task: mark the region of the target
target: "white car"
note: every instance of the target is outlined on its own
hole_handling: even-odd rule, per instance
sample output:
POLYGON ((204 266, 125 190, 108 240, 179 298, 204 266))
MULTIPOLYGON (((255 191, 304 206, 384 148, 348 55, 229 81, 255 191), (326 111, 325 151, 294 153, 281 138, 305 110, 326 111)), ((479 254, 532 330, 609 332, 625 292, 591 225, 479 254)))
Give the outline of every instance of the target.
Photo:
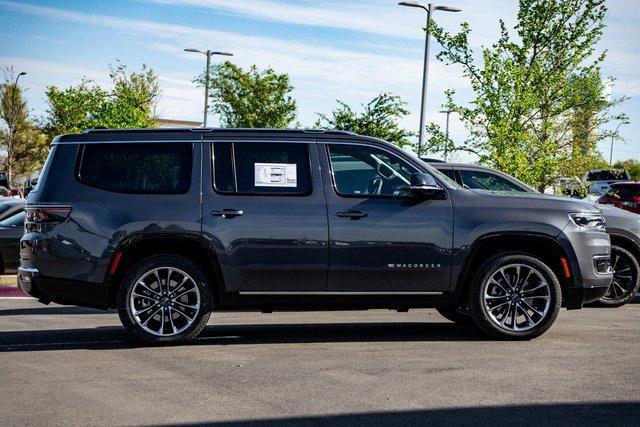
POLYGON ((599 196, 604 194, 608 189, 610 184, 617 182, 632 181, 628 173, 625 169, 595 169, 589 171, 585 174, 583 179, 589 187, 589 194, 593 194, 599 196))

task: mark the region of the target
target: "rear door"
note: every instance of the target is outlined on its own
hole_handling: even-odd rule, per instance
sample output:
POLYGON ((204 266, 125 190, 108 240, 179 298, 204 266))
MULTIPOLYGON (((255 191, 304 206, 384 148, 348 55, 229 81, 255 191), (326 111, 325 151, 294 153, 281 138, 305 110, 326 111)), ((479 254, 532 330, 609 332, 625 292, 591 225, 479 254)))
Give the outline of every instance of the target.
POLYGON ((326 289, 328 257, 328 228, 325 202, 318 165, 317 153, 314 140, 227 140, 210 140, 204 145, 206 158, 203 185, 203 234, 210 242, 216 251, 224 277, 226 290, 250 293, 276 293, 322 291, 326 289))

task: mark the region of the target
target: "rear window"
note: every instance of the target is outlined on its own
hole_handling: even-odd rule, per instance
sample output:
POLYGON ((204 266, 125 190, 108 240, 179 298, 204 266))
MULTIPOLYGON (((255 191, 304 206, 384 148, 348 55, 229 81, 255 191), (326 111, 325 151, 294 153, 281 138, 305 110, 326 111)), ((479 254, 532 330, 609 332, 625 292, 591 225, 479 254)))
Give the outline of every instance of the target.
POLYGON ((640 185, 616 185, 610 187, 606 194, 606 195, 616 197, 625 198, 629 197, 640 196, 640 185))
POLYGON ((189 190, 190 185, 192 158, 192 144, 182 143, 149 143, 127 144, 123 143, 99 144, 85 144, 80 153, 77 175, 78 179, 87 185, 110 191, 126 193, 172 194, 185 193, 189 190))
POLYGON ((621 180, 625 180, 629 179, 628 175, 627 175, 626 171, 606 170, 602 170, 598 171, 592 171, 587 174, 587 181, 604 181, 621 180))
POLYGON ((263 142, 259 143, 241 142, 233 143, 221 142, 213 144, 214 188, 218 193, 257 194, 275 194, 304 195, 310 193, 311 186, 308 143, 272 143, 263 142))

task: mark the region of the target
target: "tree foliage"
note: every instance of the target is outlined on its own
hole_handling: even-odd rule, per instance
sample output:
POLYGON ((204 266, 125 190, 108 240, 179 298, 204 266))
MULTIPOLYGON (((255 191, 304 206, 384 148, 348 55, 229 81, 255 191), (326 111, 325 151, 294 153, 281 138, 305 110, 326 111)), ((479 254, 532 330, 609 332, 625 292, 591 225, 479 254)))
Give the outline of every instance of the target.
POLYGON ((430 22, 430 32, 443 48, 436 57, 445 63, 460 65, 474 92, 474 98, 468 106, 454 102, 455 91, 447 90, 445 107, 458 113, 470 134, 468 139, 455 147, 434 124, 428 127, 433 136, 428 143, 429 151, 460 150, 476 153, 482 162, 511 174, 541 189, 563 175, 579 175, 602 162, 595 145, 605 136, 597 130, 613 118, 610 110, 625 99, 612 99, 607 94, 611 80, 601 77, 600 67, 605 58, 605 52, 598 52, 596 48, 605 28, 604 20, 606 9, 604 0, 520 0, 514 35, 500 19, 500 38, 490 47, 481 48, 481 62, 469 44, 470 26, 464 22, 459 33, 450 35, 434 22, 430 22))
MULTIPOLYGON (((293 87, 287 74, 278 74, 271 67, 260 71, 254 64, 247 71, 228 61, 210 67, 209 96, 212 104, 211 111, 219 115, 222 127, 255 128, 283 128, 290 127, 296 119, 297 105, 291 94, 293 87)), ((203 74, 194 81, 204 88, 205 78, 203 74)))
POLYGON ((640 181, 640 160, 632 159, 622 161, 618 161, 614 163, 613 168, 626 169, 629 173, 630 177, 635 181, 640 181))
POLYGON ((30 174, 39 168, 45 160, 49 148, 44 136, 29 119, 29 113, 26 101, 23 96, 23 90, 18 83, 18 78, 11 67, 4 70, 4 78, 0 86, 0 147, 4 153, 4 164, 10 187, 13 183, 15 176, 23 174, 30 174))
POLYGON ((48 106, 47 114, 44 120, 44 128, 50 136, 68 133, 78 133, 88 129, 101 127, 110 128, 146 128, 155 126, 154 118, 156 105, 160 96, 160 89, 157 76, 152 69, 143 64, 140 72, 131 71, 124 65, 118 63, 110 68, 109 75, 113 88, 107 89, 101 87, 91 80, 84 79, 80 84, 63 89, 53 86, 47 88, 46 95, 48 106))
POLYGON ((320 114, 315 126, 319 128, 350 131, 365 135, 382 139, 401 147, 412 143, 410 139, 414 134, 402 128, 398 121, 409 114, 404 101, 398 96, 387 93, 382 93, 368 103, 362 105, 363 112, 356 113, 351 107, 342 101, 337 101, 339 106, 328 115, 320 114))

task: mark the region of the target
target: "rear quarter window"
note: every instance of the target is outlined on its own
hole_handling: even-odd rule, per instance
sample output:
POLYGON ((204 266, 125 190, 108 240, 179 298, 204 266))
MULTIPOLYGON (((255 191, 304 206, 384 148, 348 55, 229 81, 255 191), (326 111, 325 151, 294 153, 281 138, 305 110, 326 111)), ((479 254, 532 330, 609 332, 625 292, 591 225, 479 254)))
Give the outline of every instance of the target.
POLYGON ((190 188, 193 144, 183 143, 90 143, 81 147, 78 158, 76 175, 78 180, 87 185, 109 191, 124 193, 149 194, 175 194, 186 193, 190 188))

